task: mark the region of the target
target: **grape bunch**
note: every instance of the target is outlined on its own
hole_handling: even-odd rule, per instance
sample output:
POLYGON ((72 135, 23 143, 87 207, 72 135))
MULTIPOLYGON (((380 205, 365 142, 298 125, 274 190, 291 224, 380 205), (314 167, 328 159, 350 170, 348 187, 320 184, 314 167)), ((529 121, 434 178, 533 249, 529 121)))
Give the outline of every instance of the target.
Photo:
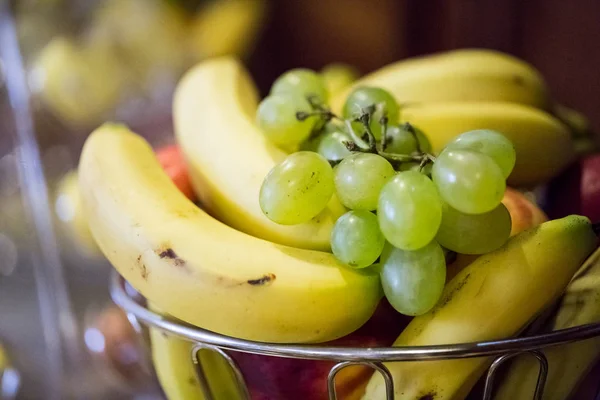
POLYGON ((289 156, 268 173, 261 188, 259 202, 263 213, 274 222, 287 225, 300 224, 317 218, 335 196, 349 210, 336 221, 331 233, 331 250, 338 260, 350 268, 372 268, 380 274, 384 293, 396 310, 406 315, 420 315, 430 310, 440 298, 446 279, 446 257, 448 253, 483 254, 496 249, 507 241, 511 228, 510 214, 501 201, 516 158, 513 144, 500 133, 489 130, 470 131, 457 136, 435 157, 425 133, 408 122, 400 122, 400 107, 392 95, 383 89, 374 87, 357 87, 346 99, 342 116, 334 115, 327 106, 328 93, 320 75, 310 70, 299 69, 289 71, 276 80, 269 94, 258 107, 257 124, 274 144, 290 152, 289 156))

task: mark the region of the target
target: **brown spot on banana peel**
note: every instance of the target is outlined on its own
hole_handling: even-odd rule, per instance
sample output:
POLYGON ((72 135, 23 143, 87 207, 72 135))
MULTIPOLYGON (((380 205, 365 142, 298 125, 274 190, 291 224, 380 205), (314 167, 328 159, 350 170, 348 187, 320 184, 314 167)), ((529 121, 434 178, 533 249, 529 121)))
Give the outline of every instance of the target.
POLYGON ((446 295, 440 300, 439 305, 434 311, 435 313, 435 310, 440 309, 447 305, 453 298, 455 294, 461 290, 463 288, 470 278, 471 274, 467 273, 462 279, 459 283, 457 283, 453 289, 446 295))
POLYGON ((276 275, 271 273, 268 273, 259 278, 247 280, 247 284, 254 286, 262 286, 270 284, 276 279, 276 275))
POLYGON ((171 247, 166 247, 159 249, 157 252, 158 256, 162 259, 168 259, 173 260, 173 264, 176 266, 181 267, 185 267, 186 263, 185 260, 181 259, 175 252, 171 247))
POLYGON ((518 86, 525 86, 525 81, 523 77, 519 75, 514 75, 513 78, 513 82, 518 86))
POLYGON ((140 276, 141 274, 142 279, 147 280, 149 275, 149 273, 146 267, 144 262, 142 260, 142 255, 139 255, 136 260, 136 264, 137 266, 140 271, 140 276))
POLYGON ((435 400, 436 393, 435 392, 431 392, 418 398, 418 400, 435 400))

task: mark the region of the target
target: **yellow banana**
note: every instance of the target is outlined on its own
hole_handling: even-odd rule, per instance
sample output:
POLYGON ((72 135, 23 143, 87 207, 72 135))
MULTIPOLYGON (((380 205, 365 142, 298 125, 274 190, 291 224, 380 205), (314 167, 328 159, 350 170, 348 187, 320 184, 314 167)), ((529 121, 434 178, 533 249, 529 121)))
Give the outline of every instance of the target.
MULTIPOLYGON (((192 361, 192 355, 193 343, 177 337, 171 336, 155 328, 150 328, 150 340, 153 362, 159 383, 169 400, 204 400, 205 398, 192 361)), ((234 376, 226 361, 219 354, 209 350, 201 350, 197 354, 200 360, 204 374, 214 400, 229 400, 241 398, 234 376)), ((151 304, 151 309, 160 312, 151 304)))
POLYGON ((242 233, 218 221, 193 204, 178 190, 163 170, 147 141, 120 125, 105 124, 90 135, 83 148, 78 171, 83 208, 92 234, 103 253, 120 273, 143 295, 165 312, 189 323, 220 333, 246 339, 277 342, 316 342, 332 340, 352 332, 370 318, 382 295, 378 276, 373 273, 347 269, 337 263, 333 254, 283 246, 242 233))
POLYGON ((330 97, 334 97, 348 87, 359 78, 359 71, 351 65, 340 63, 333 63, 325 66, 320 72, 322 78, 324 83, 327 88, 330 97))
POLYGON ((117 103, 119 96, 119 91, 123 76, 119 64, 109 48, 99 46, 95 49, 85 49, 68 39, 61 37, 56 37, 51 40, 41 52, 34 62, 32 73, 33 87, 48 108, 65 122, 75 125, 89 125, 101 120, 103 116, 110 112, 117 103))
POLYGON ((591 133, 591 126, 590 122, 584 114, 578 111, 561 104, 555 104, 553 111, 554 115, 571 129, 573 137, 578 138, 590 137, 591 133))
POLYGON ((3 370, 9 366, 9 361, 5 350, 3 345, 0 342, 0 378, 3 370))
POLYGON ((334 223, 345 210, 335 198, 330 202, 330 206, 308 223, 290 226, 275 224, 264 215, 259 204, 259 192, 264 178, 275 165, 286 157, 286 153, 268 141, 254 123, 257 101, 256 87, 240 62, 232 58, 224 57, 203 62, 186 74, 178 85, 174 100, 174 118, 176 137, 187 159, 191 181, 204 206, 210 213, 229 225, 248 234, 278 243, 296 247, 320 250, 330 250, 330 234, 334 223))
POLYGON ((158 380, 168 400, 205 400, 204 396, 196 376, 192 362, 191 353, 193 345, 189 342, 179 338, 169 336, 165 333, 155 328, 150 328, 150 338, 153 362, 158 380))
MULTIPOLYGON (((554 316, 541 330, 545 331, 558 330, 587 324, 600 322, 600 250, 598 250, 581 268, 568 286, 565 294, 554 316)), ((580 341, 567 345, 547 348, 543 351, 548 361, 548 373, 543 400, 567 400, 600 357, 600 338, 596 337, 585 341, 580 341)), ((521 356, 515 361, 499 388, 495 400, 529 399, 533 397, 539 370, 539 363, 532 356, 521 356)))
POLYGON ((61 230, 70 243, 69 248, 74 246, 79 253, 91 257, 96 257, 100 255, 99 250, 93 238, 89 229, 88 224, 82 209, 80 192, 79 191, 77 171, 73 170, 66 174, 60 181, 56 190, 55 207, 55 211, 60 224, 61 230))
POLYGON ((500 132, 513 142, 516 152, 516 164, 507 182, 514 186, 527 186, 542 183, 556 175, 573 160, 575 156, 573 143, 568 128, 558 120, 546 112, 527 106, 514 103, 490 102, 467 103, 462 101, 451 103, 440 103, 409 106, 401 109, 401 120, 409 122, 423 130, 428 137, 435 153, 440 152, 448 142, 461 133, 476 129, 492 129, 500 132))
MULTIPOLYGON (((513 237, 501 248, 493 252, 483 255, 456 275, 447 285, 437 306, 427 314, 414 318, 395 342, 394 346, 409 346, 460 343, 507 338, 515 335, 529 322, 560 295, 581 264, 597 245, 596 236, 589 220, 580 216, 571 216, 547 222, 513 237)), ((386 364, 394 378, 396 400, 413 400, 431 398, 438 400, 464 398, 489 364, 490 360, 478 358, 453 360, 394 363, 386 364)), ((385 398, 385 387, 381 374, 374 374, 369 383, 364 399, 375 400, 385 398)))
POLYGON ((223 0, 208 3, 200 9, 197 15, 191 23, 188 39, 191 53, 195 61, 211 57, 216 57, 230 54, 243 57, 249 54, 259 33, 266 15, 267 7, 265 0, 223 0))
POLYGON ((509 55, 490 50, 476 49, 462 49, 436 54, 403 60, 389 65, 365 76, 333 99, 332 106, 335 111, 340 111, 350 91, 360 86, 376 86, 390 91, 401 105, 417 103, 465 101, 499 101, 520 103, 546 109, 549 105, 548 90, 543 78, 537 70, 525 62, 509 55))

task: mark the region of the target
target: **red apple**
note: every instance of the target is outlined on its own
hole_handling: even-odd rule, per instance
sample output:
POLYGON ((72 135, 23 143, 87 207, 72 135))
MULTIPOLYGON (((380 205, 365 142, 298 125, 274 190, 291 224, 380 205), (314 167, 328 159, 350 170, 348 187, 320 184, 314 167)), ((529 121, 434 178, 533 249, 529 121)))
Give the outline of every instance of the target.
POLYGON ((600 154, 595 154, 580 160, 562 173, 561 175, 552 181, 548 188, 546 204, 546 208, 549 215, 553 219, 572 214, 578 214, 586 216, 594 222, 600 221, 600 154))

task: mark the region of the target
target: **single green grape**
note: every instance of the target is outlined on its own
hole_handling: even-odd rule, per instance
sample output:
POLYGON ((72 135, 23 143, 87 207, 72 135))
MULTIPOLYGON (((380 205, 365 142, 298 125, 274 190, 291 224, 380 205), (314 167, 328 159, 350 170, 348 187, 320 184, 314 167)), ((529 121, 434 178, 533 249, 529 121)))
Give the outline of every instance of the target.
POLYGON ((286 72, 276 79, 271 88, 271 94, 276 94, 291 93, 306 98, 310 96, 316 96, 321 102, 326 103, 328 99, 328 93, 324 82, 321 76, 317 73, 309 69, 297 68, 286 72))
POLYGON ((329 162, 317 153, 308 151, 300 151, 290 155, 281 163, 275 166, 264 179, 259 196, 260 207, 265 215, 274 222, 285 225, 292 225, 307 222, 319 214, 327 205, 334 191, 333 172, 329 162))
POLYGON ((506 242, 510 235, 511 229, 511 217, 507 208, 501 203, 496 208, 489 212, 475 215, 462 213, 445 203, 443 204, 442 221, 436 236, 438 243, 448 249, 463 254, 482 254, 490 252, 500 247, 506 242))
POLYGON ((379 194, 386 181, 396 173, 390 163, 382 157, 378 155, 370 153, 356 153, 350 155, 343 159, 341 163, 337 165, 334 171, 334 179, 337 196, 343 205, 351 209, 376 210, 379 194))
POLYGON ((397 174, 387 182, 381 191, 379 198, 377 211, 380 227, 386 239, 394 246, 406 250, 415 250, 423 247, 433 240, 441 223, 442 213, 442 202, 433 183, 428 177, 417 171, 404 171, 397 174))
POLYGON ((454 149, 469 150, 485 154, 491 157, 502 170, 504 178, 508 178, 514 167, 516 160, 516 154, 514 146, 510 140, 500 133, 492 130, 482 130, 475 130, 463 133, 457 137, 446 146, 447 149, 454 149))
POLYGON ((488 155, 468 150, 461 150, 445 149, 437 158, 432 169, 432 178, 442 199, 455 209, 467 214, 479 214, 491 211, 499 205, 505 192, 506 182, 500 167, 488 155))
POLYGON ((333 253, 339 261, 353 268, 364 268, 374 263, 380 255, 383 249, 385 242, 383 235, 379 229, 377 218, 373 213, 363 210, 352 210, 341 216, 336 222, 332 230, 331 237, 331 245, 333 253))
POLYGON ((360 74, 357 69, 347 64, 334 63, 326 66, 321 70, 321 75, 330 95, 337 94, 357 80, 360 74))
POLYGON ((433 308, 441 297, 444 288, 446 277, 446 264, 443 250, 437 242, 433 241, 420 249, 411 251, 399 249, 387 243, 381 256, 381 271, 380 275, 383 289, 387 299, 396 310, 404 315, 416 316, 424 314, 433 308))
POLYGON ((307 100, 300 96, 289 94, 277 94, 268 96, 262 100, 257 109, 257 124, 267 138, 276 145, 285 149, 293 149, 307 138, 310 134, 315 124, 316 117, 310 117, 303 121, 299 121, 296 116, 298 111, 311 112, 311 107, 307 100))
POLYGON ((330 133, 325 133, 322 138, 317 149, 317 152, 327 159, 336 161, 345 158, 351 154, 344 143, 351 141, 347 135, 341 131, 335 131, 330 133))
MULTIPOLYGON (((398 122, 399 114, 399 107, 394 97, 388 92, 383 89, 374 87, 359 87, 352 92, 347 98, 343 108, 343 115, 345 119, 358 117, 364 109, 370 106, 375 106, 376 108, 370 120, 369 126, 376 139, 380 140, 382 132, 382 128, 380 121, 383 115, 387 115, 388 121, 388 125, 393 125, 398 122)), ((363 125, 359 122, 353 122, 352 125, 357 135, 361 136, 364 131, 363 125)))
POLYGON ((421 152, 427 153, 431 153, 431 145, 427 137, 418 127, 404 125, 393 125, 388 127, 386 137, 386 147, 385 151, 389 153, 404 154, 409 155, 417 151, 417 139, 420 146, 421 152), (415 131, 415 136, 410 131, 411 127, 415 131))

